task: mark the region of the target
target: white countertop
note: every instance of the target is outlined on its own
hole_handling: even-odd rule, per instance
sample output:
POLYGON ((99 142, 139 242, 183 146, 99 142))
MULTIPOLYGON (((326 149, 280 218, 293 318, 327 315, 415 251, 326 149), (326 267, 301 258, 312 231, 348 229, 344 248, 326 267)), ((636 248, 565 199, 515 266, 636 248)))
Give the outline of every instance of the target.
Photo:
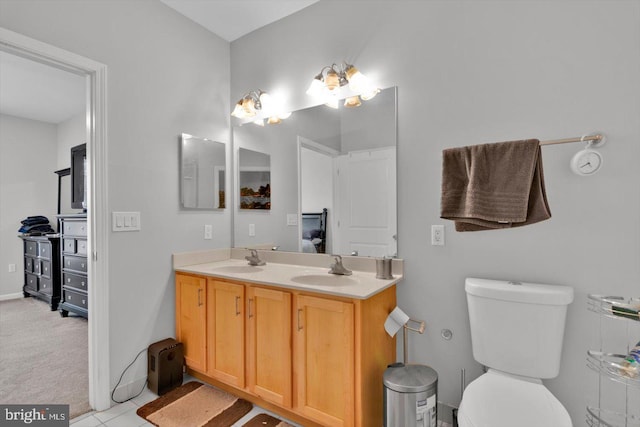
POLYGON ((320 293, 358 299, 366 299, 399 282, 403 275, 394 275, 392 280, 377 279, 375 272, 363 271, 353 271, 352 276, 344 276, 329 274, 329 268, 301 265, 268 262, 263 266, 249 266, 246 260, 230 258, 223 260, 190 265, 175 266, 175 271, 237 280, 246 282, 320 293))

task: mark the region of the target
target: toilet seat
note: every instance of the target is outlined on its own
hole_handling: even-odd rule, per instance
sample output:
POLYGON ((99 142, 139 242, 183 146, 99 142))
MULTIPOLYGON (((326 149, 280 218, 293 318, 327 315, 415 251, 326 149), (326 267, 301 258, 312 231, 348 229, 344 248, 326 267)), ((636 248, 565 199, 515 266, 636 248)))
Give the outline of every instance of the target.
POLYGON ((490 369, 466 387, 458 413, 458 422, 460 427, 567 427, 571 427, 572 423, 568 412, 553 394, 544 386, 540 380, 526 379, 490 369))

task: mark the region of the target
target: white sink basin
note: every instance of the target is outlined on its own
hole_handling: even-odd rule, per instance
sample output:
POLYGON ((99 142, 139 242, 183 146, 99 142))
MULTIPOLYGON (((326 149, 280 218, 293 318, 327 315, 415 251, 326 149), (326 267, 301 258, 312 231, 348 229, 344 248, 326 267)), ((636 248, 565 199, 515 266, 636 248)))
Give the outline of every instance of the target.
POLYGON ((219 267, 211 269, 212 272, 227 273, 233 273, 237 274, 246 273, 253 273, 263 271, 263 269, 259 267, 255 266, 246 265, 244 266, 227 266, 219 267))
POLYGON ((296 283, 308 285, 333 286, 340 286, 353 285, 359 283, 359 279, 349 276, 330 274, 321 275, 319 274, 310 274, 308 275, 301 275, 292 277, 291 280, 296 283))

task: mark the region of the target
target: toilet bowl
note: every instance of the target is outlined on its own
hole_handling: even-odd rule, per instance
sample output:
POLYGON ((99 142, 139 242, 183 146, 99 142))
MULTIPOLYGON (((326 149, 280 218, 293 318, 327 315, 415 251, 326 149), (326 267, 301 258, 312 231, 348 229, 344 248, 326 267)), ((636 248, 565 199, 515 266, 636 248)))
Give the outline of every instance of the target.
POLYGON ((572 423, 568 412, 553 394, 538 380, 515 376, 490 369, 467 386, 458 413, 458 427, 571 427, 572 423))
POLYGON ((473 358, 489 370, 469 384, 464 391, 458 412, 458 423, 460 427, 572 427, 571 418, 559 400, 543 385, 542 379, 557 377, 559 371, 567 307, 573 300, 573 289, 569 287, 507 281, 467 278, 465 283, 471 331, 473 358))

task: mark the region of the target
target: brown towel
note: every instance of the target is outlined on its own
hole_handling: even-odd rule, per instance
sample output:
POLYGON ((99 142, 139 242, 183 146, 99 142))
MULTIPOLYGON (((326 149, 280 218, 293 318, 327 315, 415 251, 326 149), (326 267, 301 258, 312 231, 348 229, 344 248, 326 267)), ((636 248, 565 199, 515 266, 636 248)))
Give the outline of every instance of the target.
POLYGON ((522 226, 545 220, 551 217, 546 196, 540 147, 537 138, 528 140, 504 142, 455 148, 443 150, 442 192, 441 201, 441 218, 455 220, 456 231, 475 231, 522 226))

